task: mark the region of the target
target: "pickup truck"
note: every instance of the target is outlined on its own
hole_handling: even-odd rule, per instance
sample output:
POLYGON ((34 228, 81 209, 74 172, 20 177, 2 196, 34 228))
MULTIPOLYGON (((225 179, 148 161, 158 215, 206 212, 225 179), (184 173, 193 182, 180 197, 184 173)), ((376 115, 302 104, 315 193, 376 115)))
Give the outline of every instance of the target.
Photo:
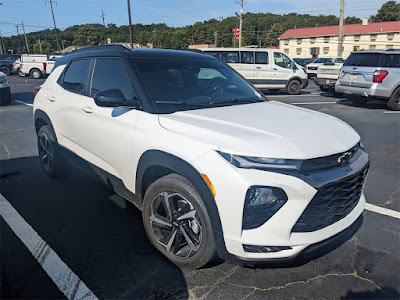
POLYGON ((53 56, 49 58, 45 55, 22 55, 21 59, 20 68, 20 76, 28 75, 35 79, 39 79, 46 75, 50 74, 54 66, 56 58, 59 56, 53 56))
POLYGON ((315 77, 314 78, 314 82, 319 86, 322 91, 326 91, 330 92, 333 96, 338 97, 342 95, 338 93, 335 90, 335 85, 339 77, 340 71, 343 65, 343 63, 325 63, 322 65, 320 65, 316 71, 317 72, 315 77))

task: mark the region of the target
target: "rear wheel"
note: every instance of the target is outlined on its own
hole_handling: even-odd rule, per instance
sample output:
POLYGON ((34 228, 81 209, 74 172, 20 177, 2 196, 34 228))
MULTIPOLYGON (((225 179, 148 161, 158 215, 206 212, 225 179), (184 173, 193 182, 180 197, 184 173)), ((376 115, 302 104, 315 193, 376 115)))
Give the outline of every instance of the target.
POLYGON ((347 98, 355 105, 358 106, 362 106, 366 104, 367 100, 367 99, 361 97, 351 96, 347 98))
POLYGON ((0 71, 7 75, 7 76, 11 74, 11 71, 9 67, 7 66, 1 66, 0 69, 0 71))
POLYGON ((186 179, 176 174, 170 174, 159 179, 152 183, 145 193, 142 213, 145 230, 152 244, 164 255, 175 264, 180 267, 199 268, 211 261, 216 254, 216 249, 210 220, 205 206, 199 194, 194 186, 186 179))
POLYGON ((320 85, 319 87, 321 91, 327 92, 326 91, 328 90, 326 86, 320 85))
POLYGON ((61 159, 60 157, 59 146, 55 137, 52 131, 48 125, 45 125, 40 128, 38 132, 38 146, 40 162, 45 173, 50 177, 55 177, 60 174, 61 159))
POLYGON ((40 79, 42 76, 42 74, 40 70, 38 69, 34 69, 30 71, 30 76, 35 79, 40 79))
POLYGON ((342 96, 342 95, 341 93, 337 93, 335 90, 335 87, 331 87, 330 86, 329 91, 334 97, 338 98, 342 96))
POLYGON ((287 85, 286 89, 287 93, 291 95, 298 95, 300 93, 301 89, 301 83, 297 80, 293 80, 287 85))
POLYGON ((400 87, 398 87, 392 94, 388 102, 387 103, 387 108, 391 110, 399 111, 400 109, 400 87))
POLYGON ((19 76, 24 77, 26 76, 26 74, 21 72, 23 71, 21 70, 19 67, 17 72, 19 76))

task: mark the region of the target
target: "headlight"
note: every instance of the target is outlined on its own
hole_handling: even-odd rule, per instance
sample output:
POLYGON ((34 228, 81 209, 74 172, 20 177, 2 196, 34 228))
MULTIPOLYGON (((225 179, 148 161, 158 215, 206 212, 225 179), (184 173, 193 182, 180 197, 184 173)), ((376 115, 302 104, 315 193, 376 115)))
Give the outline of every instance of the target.
POLYGON ((302 162, 301 160, 269 158, 259 157, 242 156, 230 154, 222 152, 219 152, 219 154, 232 164, 239 168, 256 169, 266 170, 271 169, 299 170, 301 166, 302 162))
POLYGON ((5 78, 1 78, 0 80, 0 84, 7 84, 8 82, 8 80, 6 76, 5 78))

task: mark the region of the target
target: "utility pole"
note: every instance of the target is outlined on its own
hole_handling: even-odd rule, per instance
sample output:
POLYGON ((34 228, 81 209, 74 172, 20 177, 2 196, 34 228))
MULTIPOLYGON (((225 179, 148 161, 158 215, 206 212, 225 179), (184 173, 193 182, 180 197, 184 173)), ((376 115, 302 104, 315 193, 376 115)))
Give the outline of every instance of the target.
POLYGON ((214 33, 215 43, 215 47, 218 47, 218 33, 216 30, 214 33))
POLYGON ((131 49, 133 49, 133 35, 132 28, 131 13, 130 4, 130 0, 127 0, 128 11, 129 23, 130 42, 131 49))
POLYGON ((56 38, 57 48, 59 53, 61 53, 60 43, 59 42, 57 30, 55 18, 53 9, 52 0, 49 0, 50 5, 51 9, 52 16, 54 25, 54 29, 56 38))
POLYGON ((20 44, 19 26, 19 25, 15 25, 16 29, 17 29, 18 43, 18 49, 20 53, 21 42, 20 44))
POLYGON ((103 44, 106 44, 106 33, 105 35, 106 31, 105 20, 104 18, 105 16, 102 8, 102 12, 101 17, 103 22, 104 32, 104 39, 103 44))
POLYGON ((39 42, 40 53, 41 55, 43 51, 42 50, 41 40, 39 38, 38 42, 39 42))
POLYGON ((4 43, 3 43, 1 31, 0 32, 0 54, 5 54, 4 43))
POLYGON ((28 55, 30 52, 29 46, 28 42, 24 27, 24 23, 22 22, 21 21, 22 25, 23 31, 25 39, 25 41, 27 49, 28 55))
POLYGON ((157 31, 155 28, 153 31, 153 48, 157 47, 156 46, 157 36, 157 31))
POLYGON ((345 3, 344 0, 341 0, 340 7, 340 11, 339 26, 338 45, 338 56, 342 56, 343 50, 343 45, 344 27, 344 7, 345 3))
POLYGON ((243 15, 243 4, 244 6, 243 0, 240 0, 240 7, 241 5, 240 13, 240 17, 239 34, 239 48, 243 47, 242 46, 242 31, 243 15))

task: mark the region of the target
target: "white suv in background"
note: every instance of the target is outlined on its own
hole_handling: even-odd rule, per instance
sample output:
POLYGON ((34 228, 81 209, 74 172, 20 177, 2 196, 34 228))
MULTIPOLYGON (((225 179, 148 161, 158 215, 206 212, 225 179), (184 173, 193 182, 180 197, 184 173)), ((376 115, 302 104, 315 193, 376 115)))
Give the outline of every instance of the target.
POLYGON ((228 66, 211 56, 183 51, 167 50, 131 50, 115 45, 94 47, 76 51, 57 60, 55 68, 36 96, 34 102, 34 118, 38 139, 39 155, 44 171, 53 177, 63 171, 64 155, 78 156, 88 163, 109 187, 142 210, 144 227, 151 242, 157 249, 178 266, 195 268, 202 267, 218 255, 225 260, 251 262, 291 259, 311 245, 324 241, 342 232, 358 219, 363 211, 366 201, 363 194, 364 184, 369 166, 369 159, 357 133, 347 124, 331 116, 273 101, 269 101, 228 66))
POLYGON ((306 66, 306 69, 308 77, 309 78, 316 76, 317 74, 318 67, 326 63, 334 64, 338 63, 342 63, 344 62, 343 58, 339 57, 319 57, 311 63, 306 66))

